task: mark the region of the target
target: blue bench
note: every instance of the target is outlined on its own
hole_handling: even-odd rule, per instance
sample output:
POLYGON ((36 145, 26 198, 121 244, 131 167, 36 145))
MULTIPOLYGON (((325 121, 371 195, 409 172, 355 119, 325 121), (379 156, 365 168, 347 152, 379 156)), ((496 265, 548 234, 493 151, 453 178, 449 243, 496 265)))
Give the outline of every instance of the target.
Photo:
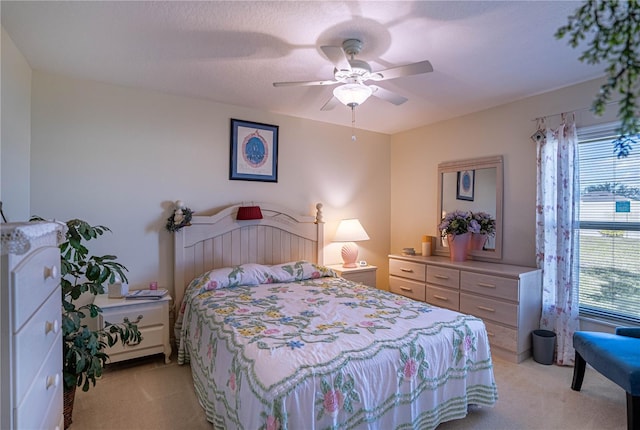
POLYGON ((627 407, 627 430, 640 430, 640 328, 618 327, 615 334, 596 332, 579 331, 574 333, 573 344, 575 351, 575 364, 571 388, 576 391, 580 391, 584 376, 586 363, 590 364, 594 369, 621 387, 626 391, 627 407))

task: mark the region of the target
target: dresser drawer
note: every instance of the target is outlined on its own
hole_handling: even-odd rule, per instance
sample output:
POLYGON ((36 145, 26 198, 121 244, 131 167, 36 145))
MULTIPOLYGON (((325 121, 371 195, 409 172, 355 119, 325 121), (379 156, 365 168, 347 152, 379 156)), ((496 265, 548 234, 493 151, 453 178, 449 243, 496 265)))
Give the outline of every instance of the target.
POLYGON ((391 275, 389 279, 390 291, 397 294, 398 294, 417 300, 421 301, 425 301, 425 287, 424 283, 417 282, 392 276, 391 275))
POLYGON ((457 289, 459 288, 460 272, 459 270, 440 267, 428 265, 427 268, 427 283, 439 285, 457 289))
POLYGON ((461 273, 460 288, 467 291, 487 295, 517 302, 519 298, 518 295, 518 280, 494 276, 462 271, 461 273))
POLYGON ((426 302, 437 306, 446 308, 457 311, 459 310, 459 291, 445 288, 436 287, 429 284, 426 287, 426 302))
POLYGON ((58 285, 60 280, 60 248, 50 246, 41 248, 37 250, 19 264, 12 272, 12 291, 14 315, 14 334, 18 331, 26 321, 49 296, 58 285))
POLYGON ((392 275, 412 279, 417 281, 424 282, 425 280, 425 275, 426 267, 424 264, 402 260, 390 259, 389 264, 389 271, 390 275, 392 275))
POLYGON ((485 320, 485 324, 489 340, 491 345, 514 352, 518 352, 517 346, 518 342, 517 341, 518 333, 516 329, 504 327, 485 320))
POLYGON ((58 286, 53 292, 45 303, 38 311, 23 327, 14 338, 15 354, 19 359, 15 360, 15 389, 17 403, 22 400, 33 381, 36 374, 43 363, 43 359, 53 346, 54 342, 61 343, 60 335, 61 331, 61 290, 58 286))
POLYGON ((483 319, 488 319, 497 322, 512 326, 517 327, 518 317, 518 306, 515 304, 502 302, 497 300, 461 293, 460 296, 460 312, 477 316, 483 319))
MULTIPOLYGON (((20 429, 37 429, 48 428, 47 418, 45 411, 51 410, 62 411, 62 386, 63 382, 62 367, 62 346, 61 333, 59 333, 48 355, 41 360, 43 364, 37 373, 31 385, 28 389, 24 399, 16 401, 15 417, 15 428, 20 429)), ((59 417, 59 412, 56 412, 56 418, 59 417)))
POLYGON ((100 323, 102 328, 106 322, 113 324, 122 323, 125 318, 128 318, 130 322, 134 322, 141 314, 143 317, 138 324, 139 329, 150 326, 164 324, 166 319, 167 311, 163 311, 164 306, 168 306, 166 301, 160 301, 156 303, 135 303, 135 306, 130 306, 116 307, 109 309, 104 309, 100 317, 100 323))

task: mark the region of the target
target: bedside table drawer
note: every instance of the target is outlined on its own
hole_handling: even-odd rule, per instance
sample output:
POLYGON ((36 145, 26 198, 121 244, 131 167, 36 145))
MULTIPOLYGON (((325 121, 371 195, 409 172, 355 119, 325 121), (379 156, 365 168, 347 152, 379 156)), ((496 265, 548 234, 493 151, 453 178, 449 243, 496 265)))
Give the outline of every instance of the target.
POLYGON ((138 344, 126 345, 123 346, 121 342, 119 342, 112 347, 105 350, 105 351, 110 357, 119 353, 133 351, 150 348, 163 345, 164 341, 164 327, 160 326, 153 327, 150 327, 139 329, 143 338, 138 344))
POLYGON ((426 275, 427 283, 439 285, 457 289, 459 288, 460 274, 459 270, 433 266, 428 266, 426 275))
POLYGON ((518 323, 518 305, 509 303, 501 302, 496 300, 460 293, 460 312, 470 314, 479 317, 483 319, 487 319, 512 326, 517 327, 518 323))
POLYGON ((390 291, 394 293, 398 294, 417 300, 421 301, 425 301, 425 285, 417 282, 392 276, 390 276, 389 281, 390 291))
POLYGON ((361 283, 365 285, 374 287, 376 286, 375 277, 376 274, 375 271, 367 271, 369 272, 349 273, 342 273, 342 277, 352 282, 361 283))
POLYGON ((424 264, 401 260, 391 259, 389 261, 389 271, 390 275, 412 279, 423 282, 425 281, 425 266, 424 264))
MULTIPOLYGON (((103 310, 101 317, 104 327, 104 322, 108 322, 114 324, 123 322, 124 318, 128 318, 133 323, 140 315, 144 316, 138 325, 139 329, 150 326, 164 324, 166 316, 163 310, 165 302, 159 302, 157 303, 150 303, 138 304, 132 308, 130 307, 103 310)), ((136 302, 133 300, 129 300, 127 303, 136 302)))
POLYGON ((437 287, 430 285, 426 285, 426 302, 437 306, 446 308, 457 311, 459 310, 459 295, 458 291, 450 289, 437 287))

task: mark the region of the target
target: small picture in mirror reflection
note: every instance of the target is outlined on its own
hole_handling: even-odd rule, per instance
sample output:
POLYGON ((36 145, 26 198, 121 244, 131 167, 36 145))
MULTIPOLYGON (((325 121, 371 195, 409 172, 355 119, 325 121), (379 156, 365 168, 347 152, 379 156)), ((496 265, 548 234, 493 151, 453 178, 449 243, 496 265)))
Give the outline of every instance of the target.
POLYGON ((456 198, 459 200, 473 201, 474 199, 475 170, 466 170, 462 171, 457 171, 457 193, 456 198))

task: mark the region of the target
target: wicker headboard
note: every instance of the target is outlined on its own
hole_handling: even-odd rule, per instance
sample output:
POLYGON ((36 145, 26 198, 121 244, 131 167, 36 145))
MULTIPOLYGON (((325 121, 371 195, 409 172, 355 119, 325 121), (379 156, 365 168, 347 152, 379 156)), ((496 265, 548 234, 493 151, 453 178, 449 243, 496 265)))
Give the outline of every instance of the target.
POLYGON ((240 205, 230 206, 211 216, 193 216, 190 226, 184 227, 175 234, 174 278, 175 302, 179 307, 182 300, 186 286, 198 275, 212 269, 248 263, 266 264, 270 265, 302 260, 323 264, 323 234, 322 203, 316 204, 316 216, 300 216, 285 208, 267 203, 251 203, 260 206, 264 219, 245 221, 236 221, 236 214, 240 205))

